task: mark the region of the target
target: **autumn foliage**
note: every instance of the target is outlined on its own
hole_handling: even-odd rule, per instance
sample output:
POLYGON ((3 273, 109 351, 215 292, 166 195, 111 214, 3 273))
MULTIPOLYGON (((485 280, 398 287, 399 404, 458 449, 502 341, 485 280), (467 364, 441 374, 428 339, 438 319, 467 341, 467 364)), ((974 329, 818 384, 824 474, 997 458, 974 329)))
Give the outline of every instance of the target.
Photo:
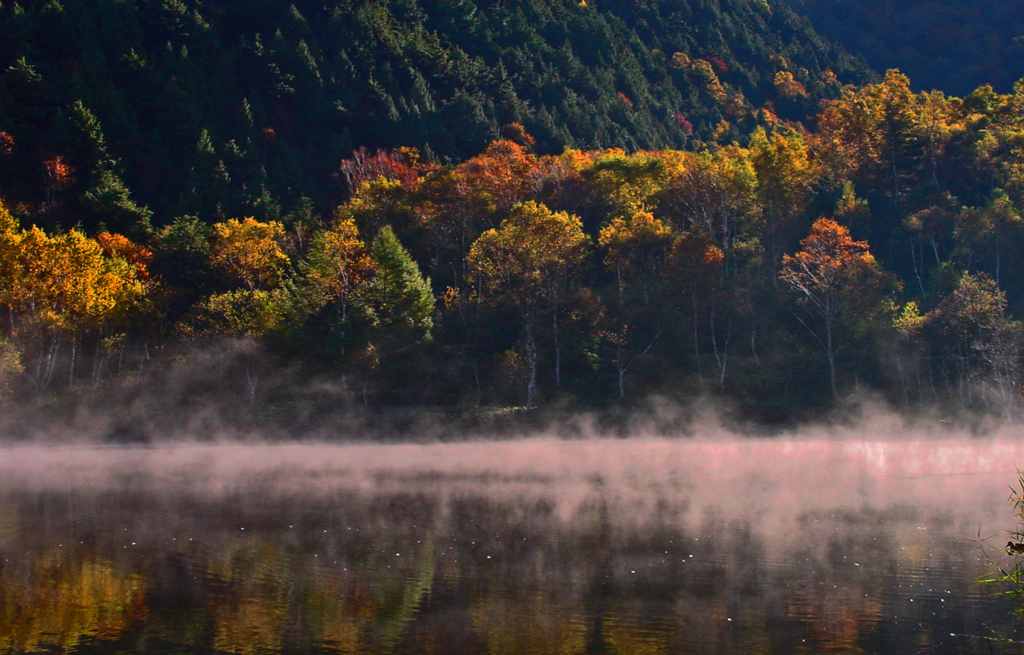
MULTIPOLYGON (((207 220, 187 214, 126 235, 110 229, 46 229, 29 224, 57 209, 74 225, 73 189, 103 177, 56 154, 42 160, 51 200, 0 212, 0 356, 3 388, 24 393, 102 383, 109 362, 135 356, 141 370, 153 355, 183 343, 197 351, 223 342, 334 382, 346 406, 421 404, 541 404, 554 400, 634 402, 654 393, 724 395, 767 420, 780 420, 858 389, 873 388, 907 409, 940 399, 966 409, 996 407, 1013 417, 1024 373, 1022 329, 1014 317, 1024 302, 1024 170, 1019 163, 1024 88, 1004 96, 985 88, 963 99, 912 92, 906 78, 893 70, 878 84, 845 88, 821 108, 815 128, 781 120, 769 107, 742 120, 761 121, 744 139, 732 139, 734 123, 722 121, 718 143, 695 150, 566 149, 559 154, 539 152, 523 125, 511 125, 476 155, 451 164, 434 163, 415 150, 356 150, 337 169, 346 199, 324 208, 302 197, 291 207, 254 203, 249 213, 207 220)), ((673 65, 727 95, 726 69, 678 55, 673 65)), ((803 101, 787 61, 779 59, 775 100, 803 101)), ((251 365, 236 376, 251 406, 256 405, 261 379, 251 365)))

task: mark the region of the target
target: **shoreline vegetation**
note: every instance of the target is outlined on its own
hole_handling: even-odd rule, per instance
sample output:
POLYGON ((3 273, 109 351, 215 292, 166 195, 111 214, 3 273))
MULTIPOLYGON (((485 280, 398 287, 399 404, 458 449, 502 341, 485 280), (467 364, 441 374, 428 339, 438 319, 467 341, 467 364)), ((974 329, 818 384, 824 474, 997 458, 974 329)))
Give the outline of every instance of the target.
POLYGON ((421 8, 415 1, 341 4, 331 12, 297 2, 284 17, 271 2, 232 23, 222 11, 233 3, 68 3, 0 3, 0 86, 0 397, 9 433, 31 433, 33 424, 99 420, 101 439, 141 442, 173 426, 215 430, 219 426, 391 426, 410 433, 426 425, 542 425, 553 416, 580 414, 614 429, 667 406, 680 418, 720 413, 721 421, 757 432, 857 414, 860 406, 880 407, 908 418, 978 426, 1018 421, 1024 399, 1024 80, 1003 94, 985 85, 962 97, 915 90, 897 69, 879 77, 819 37, 784 7, 755 2, 726 3, 716 34, 669 30, 711 10, 701 0, 636 8, 531 2, 514 10, 459 1, 421 8), (99 15, 122 23, 121 42, 105 42, 99 15), (510 46, 514 36, 536 46, 528 53, 510 46), (484 76, 497 86, 471 91, 484 76))
POLYGON ((99 227, 41 230, 23 210, 0 209, 1 377, 7 402, 37 404, 153 396, 164 411, 188 413, 223 404, 237 417, 258 415, 257 406, 288 406, 291 413, 421 407, 470 417, 475 407, 629 408, 654 395, 673 399, 713 398, 742 421, 769 426, 807 419, 856 398, 872 396, 907 414, 991 415, 1015 421, 1024 380, 1024 331, 1014 316, 1024 300, 1023 170, 1019 161, 1024 132, 1024 83, 1007 95, 984 87, 964 99, 910 91, 907 78, 892 70, 880 84, 845 88, 840 99, 823 105, 814 131, 764 113, 746 145, 724 143, 698 151, 566 151, 560 155, 536 155, 526 130, 515 124, 477 156, 450 166, 424 161, 415 150, 358 152, 339 167, 353 193, 327 219, 311 213, 288 221, 231 218, 209 224, 187 215, 159 228, 139 222, 131 237, 99 227))

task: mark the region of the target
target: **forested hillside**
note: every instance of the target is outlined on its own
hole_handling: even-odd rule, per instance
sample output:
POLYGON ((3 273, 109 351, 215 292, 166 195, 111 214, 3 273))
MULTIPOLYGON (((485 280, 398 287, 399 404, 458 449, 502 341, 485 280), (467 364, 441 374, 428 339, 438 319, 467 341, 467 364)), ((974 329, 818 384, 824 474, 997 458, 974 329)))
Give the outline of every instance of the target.
POLYGON ((890 0, 791 0, 792 8, 809 19, 817 31, 864 58, 879 71, 897 66, 910 76, 916 88, 939 91, 963 96, 982 84, 991 84, 997 91, 1008 92, 1016 81, 1024 76, 1024 0, 890 0))
POLYGON ((909 79, 894 69, 876 83, 845 84, 863 73, 779 5, 658 2, 610 7, 538 2, 519 6, 400 2, 315 5, 97 1, 2 4, 0 91, 0 399, 73 407, 115 397, 120 411, 196 418, 214 406, 236 418, 304 425, 347 408, 624 407, 654 396, 718 399, 746 420, 784 422, 871 393, 908 412, 1018 415, 1024 378, 1024 145, 1024 84, 1003 95, 985 85, 963 97, 914 92, 909 79))
POLYGON ((747 417, 778 421, 874 390, 908 411, 963 410, 1016 414, 1023 377, 1024 330, 1015 318, 1024 303, 1024 167, 1024 84, 1007 96, 982 88, 963 99, 911 92, 907 78, 892 70, 882 83, 847 89, 818 115, 814 131, 776 119, 755 130, 746 145, 725 142, 697 151, 568 150, 558 155, 538 154, 528 133, 516 124, 478 155, 451 166, 426 162, 413 150, 358 152, 338 170, 353 194, 326 219, 311 215, 290 224, 241 216, 209 224, 187 215, 135 242, 114 232, 45 232, 3 214, 0 236, 5 375, 10 391, 43 398, 54 391, 135 384, 170 403, 190 407, 223 393, 249 399, 235 408, 285 402, 272 371, 297 366, 334 403, 367 406, 539 405, 567 399, 600 406, 662 394, 681 398, 708 395, 731 399, 747 417))
POLYGON ((476 154, 508 123, 523 123, 543 153, 559 153, 564 148, 689 148, 712 139, 717 129, 739 139, 752 130, 762 106, 793 120, 812 115, 820 99, 837 96, 840 83, 865 81, 866 69, 823 41, 784 5, 770 6, 762 0, 658 0, 643 3, 548 0, 508 3, 461 0, 410 0, 317 2, 269 0, 4 0, 0 5, 0 126, 15 142, 1 172, 0 188, 13 208, 25 203, 35 222, 140 231, 139 220, 161 225, 185 214, 209 221, 245 214, 274 219, 302 210, 304 196, 324 211, 344 198, 345 188, 332 177, 340 160, 358 148, 417 147, 426 159, 459 161, 476 154), (781 74, 807 93, 778 92, 776 78, 781 74), (68 169, 63 181, 55 180, 49 169, 58 158, 68 169))

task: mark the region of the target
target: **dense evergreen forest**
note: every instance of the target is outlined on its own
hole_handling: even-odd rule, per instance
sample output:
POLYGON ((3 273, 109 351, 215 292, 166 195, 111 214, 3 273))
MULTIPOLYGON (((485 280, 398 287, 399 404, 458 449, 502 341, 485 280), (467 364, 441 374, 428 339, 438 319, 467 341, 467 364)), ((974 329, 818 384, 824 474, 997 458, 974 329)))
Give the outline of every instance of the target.
POLYGON ((985 85, 962 97, 913 91, 909 79, 893 69, 883 79, 823 40, 783 5, 752 0, 621 3, 528 1, 515 7, 467 0, 310 3, 116 0, 4 3, 0 7, 0 377, 3 398, 38 403, 118 401, 197 414, 228 399, 229 415, 313 422, 317 414, 347 408, 627 407, 651 397, 715 398, 748 420, 772 423, 802 418, 847 399, 876 395, 909 412, 1016 414, 1024 375, 1024 256, 1024 83, 1003 94, 985 85))
POLYGON ((460 161, 479 153, 507 123, 524 124, 542 153, 559 154, 564 147, 644 149, 698 147, 724 125, 734 139, 750 132, 752 110, 772 101, 785 118, 802 119, 814 114, 819 99, 837 96, 840 83, 865 82, 869 70, 822 39, 784 5, 770 7, 762 0, 667 0, 597 3, 538 0, 510 3, 463 0, 389 0, 385 1, 179 0, 4 0, 0 5, 0 125, 17 143, 2 172, 7 202, 38 206, 47 196, 38 179, 45 161, 59 154, 75 171, 71 194, 90 198, 65 216, 51 212, 53 222, 130 229, 150 215, 157 226, 185 214, 209 221, 243 215, 277 219, 301 206, 305 197, 326 212, 344 198, 345 189, 331 180, 340 160, 357 148, 415 147, 430 160, 460 161), (779 98, 774 85, 778 74, 790 75, 808 94, 779 98))

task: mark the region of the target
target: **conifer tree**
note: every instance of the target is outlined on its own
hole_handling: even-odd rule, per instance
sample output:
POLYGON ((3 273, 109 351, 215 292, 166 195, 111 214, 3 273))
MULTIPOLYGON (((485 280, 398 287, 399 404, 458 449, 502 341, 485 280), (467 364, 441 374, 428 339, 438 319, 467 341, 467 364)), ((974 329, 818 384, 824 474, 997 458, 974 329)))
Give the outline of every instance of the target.
POLYGON ((390 226, 385 226, 374 240, 371 247, 371 253, 377 265, 377 273, 366 294, 374 310, 380 327, 399 332, 411 331, 421 337, 426 336, 432 327, 432 316, 434 308, 434 300, 429 280, 425 278, 405 247, 400 242, 390 226))

